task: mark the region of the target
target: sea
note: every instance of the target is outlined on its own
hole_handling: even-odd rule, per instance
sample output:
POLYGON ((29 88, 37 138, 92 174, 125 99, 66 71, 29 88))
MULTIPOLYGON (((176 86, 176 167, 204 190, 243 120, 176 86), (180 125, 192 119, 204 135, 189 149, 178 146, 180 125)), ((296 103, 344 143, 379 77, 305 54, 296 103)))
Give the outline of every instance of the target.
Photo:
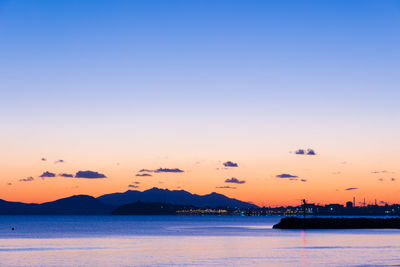
POLYGON ((286 230, 272 229, 273 225, 280 221, 280 217, 203 216, 0 216, 0 266, 159 266, 400 266, 400 230, 383 229, 365 230, 286 230))

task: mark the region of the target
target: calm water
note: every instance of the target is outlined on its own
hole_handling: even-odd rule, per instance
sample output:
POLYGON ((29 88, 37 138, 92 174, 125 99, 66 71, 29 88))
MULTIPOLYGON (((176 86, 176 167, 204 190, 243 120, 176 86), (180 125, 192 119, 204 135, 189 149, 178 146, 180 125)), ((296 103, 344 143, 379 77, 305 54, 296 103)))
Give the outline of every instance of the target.
POLYGON ((400 230, 276 230, 270 228, 281 219, 276 217, 232 217, 148 216, 0 216, 0 266, 400 266, 400 230), (11 232, 11 226, 16 229, 11 232))

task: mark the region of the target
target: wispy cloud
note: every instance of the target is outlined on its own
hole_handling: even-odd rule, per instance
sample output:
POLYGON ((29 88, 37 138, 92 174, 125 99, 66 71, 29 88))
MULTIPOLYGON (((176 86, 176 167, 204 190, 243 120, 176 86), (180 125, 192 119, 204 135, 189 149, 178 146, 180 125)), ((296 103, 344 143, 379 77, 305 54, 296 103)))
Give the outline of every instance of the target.
POLYGON ((277 175, 276 174, 276 178, 298 178, 298 176, 285 173, 277 175))
POLYGON ((231 161, 226 161, 228 162, 224 162, 223 165, 226 167, 238 167, 238 164, 231 161))
POLYGON ((41 161, 46 161, 47 159, 43 157, 42 159, 41 157, 41 161))
POLYGON ((66 173, 62 173, 58 175, 61 177, 65 177, 70 178, 75 177, 73 176, 75 175, 66 173))
POLYGON ((133 188, 139 188, 139 186, 137 185, 131 184, 129 185, 128 186, 128 187, 133 188))
POLYGON ((136 174, 136 176, 141 177, 148 177, 153 176, 151 174, 147 173, 140 173, 136 174))
POLYGON ((220 186, 215 188, 219 189, 236 189, 236 187, 226 186, 220 186))
POLYGON ((39 177, 43 178, 50 177, 55 177, 56 175, 57 174, 47 171, 46 171, 39 176, 39 177))
POLYGON ((358 190, 358 188, 352 187, 344 189, 347 191, 355 190, 358 190))
POLYGON ((32 177, 26 177, 28 178, 19 179, 20 182, 30 182, 34 180, 34 178, 32 177))
POLYGON ((154 172, 154 170, 144 169, 142 169, 137 172, 154 172))
POLYGON ((55 160, 55 164, 60 163, 64 163, 64 160, 61 159, 56 161, 55 160))
POLYGON ((231 183, 242 184, 246 183, 246 181, 237 179, 238 178, 231 177, 233 178, 227 179, 226 178, 225 183, 231 183))
MULTIPOLYGON (((178 168, 159 168, 154 170, 146 169, 142 169, 138 171, 139 173, 143 172, 150 173, 180 173, 184 172, 184 171, 178 168)), ((146 175, 141 175, 144 176, 146 175)), ((137 176, 139 176, 138 174, 137 176)))
POLYGON ((184 172, 184 171, 178 168, 161 168, 154 170, 155 173, 159 173, 163 172, 170 173, 180 173, 184 172))

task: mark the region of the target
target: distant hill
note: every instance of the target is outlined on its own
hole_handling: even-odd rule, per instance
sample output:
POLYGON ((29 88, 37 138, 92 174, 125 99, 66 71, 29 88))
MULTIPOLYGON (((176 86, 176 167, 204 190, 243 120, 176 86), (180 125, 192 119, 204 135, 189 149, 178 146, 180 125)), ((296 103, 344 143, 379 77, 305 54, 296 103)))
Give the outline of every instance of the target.
POLYGON ((225 196, 214 192, 214 193, 203 195, 192 194, 183 190, 173 190, 173 191, 166 189, 153 188, 142 192, 134 190, 129 190, 123 193, 116 193, 108 194, 98 197, 97 199, 106 204, 112 206, 119 206, 140 201, 143 202, 156 202, 173 204, 178 205, 191 205, 197 207, 217 207, 240 208, 257 208, 256 205, 231 198, 225 196))
POLYGON ((97 199, 91 196, 85 195, 78 195, 69 197, 50 202, 39 204, 29 204, 17 202, 11 202, 0 200, 0 214, 31 215, 40 215, 38 214, 47 215, 53 214, 56 215, 80 215, 103 214, 109 214, 114 207, 110 207, 97 199))

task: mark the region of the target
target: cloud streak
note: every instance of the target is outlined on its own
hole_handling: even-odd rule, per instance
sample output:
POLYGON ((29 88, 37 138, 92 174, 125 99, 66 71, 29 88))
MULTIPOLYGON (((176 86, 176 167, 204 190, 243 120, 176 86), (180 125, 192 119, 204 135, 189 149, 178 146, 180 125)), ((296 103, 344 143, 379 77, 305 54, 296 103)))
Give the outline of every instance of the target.
POLYGON ((30 182, 34 180, 34 178, 32 177, 26 177, 28 178, 19 179, 20 182, 30 182))
POLYGON ((153 171, 156 173, 180 173, 184 172, 184 171, 178 168, 160 168, 156 170, 153 171))
POLYGON ((223 165, 226 167, 238 167, 238 164, 231 161, 226 161, 228 162, 224 162, 223 165))
POLYGON ((215 188, 219 189, 236 189, 236 187, 226 186, 220 186, 215 188))
MULTIPOLYGON (((141 173, 143 172, 148 173, 183 173, 184 171, 178 168, 159 168, 154 170, 146 169, 142 169, 137 172, 141 173)), ((139 176, 149 176, 147 175, 136 175, 139 176)))
POLYGON ((75 175, 66 173, 62 173, 58 175, 61 177, 71 178, 74 177, 74 176, 75 175))
POLYGON ((358 190, 358 188, 352 187, 344 189, 347 191, 358 190))
POLYGON ((246 181, 237 179, 238 178, 231 177, 233 178, 227 179, 226 178, 225 183, 229 183, 242 184, 246 183, 246 181))
POLYGON ((56 176, 56 174, 48 171, 46 171, 39 176, 39 177, 43 178, 54 177, 56 176))
POLYGON ((136 176, 141 177, 151 177, 152 175, 148 173, 139 173, 137 174, 136 175, 136 176))
POLYGON ((276 174, 276 178, 298 178, 298 176, 285 173, 277 175, 276 174))

